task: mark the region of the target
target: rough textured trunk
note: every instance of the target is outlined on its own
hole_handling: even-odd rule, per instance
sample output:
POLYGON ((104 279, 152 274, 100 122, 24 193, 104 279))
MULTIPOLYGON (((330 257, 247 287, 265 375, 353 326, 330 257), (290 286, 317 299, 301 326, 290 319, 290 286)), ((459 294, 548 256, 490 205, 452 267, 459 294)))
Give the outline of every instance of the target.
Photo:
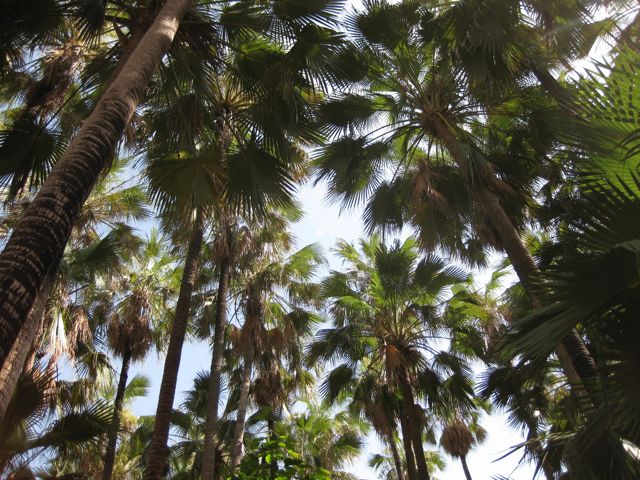
POLYGON ((156 412, 153 436, 147 455, 147 464, 144 476, 144 480, 160 480, 163 476, 168 450, 167 444, 176 386, 182 351, 190 311, 193 287, 195 283, 203 236, 205 216, 201 209, 198 209, 192 230, 181 282, 163 373, 156 412))
POLYGON ((404 448, 407 467, 408 480, 418 480, 418 478, 415 461, 415 457, 412 445, 412 439, 410 423, 410 419, 404 407, 401 416, 401 424, 403 448, 404 448))
MULTIPOLYGON (((531 277, 537 270, 535 263, 513 224, 500 203, 496 195, 483 185, 476 185, 477 193, 487 218, 491 223, 502 243, 504 250, 512 264, 517 275, 524 289, 534 308, 540 308, 541 304, 532 287, 531 277)), ((570 383, 577 386, 582 382, 588 382, 597 377, 597 367, 587 348, 575 329, 556 347, 555 352, 570 383)), ((450 128, 443 121, 435 121, 433 127, 433 132, 442 142, 459 167, 464 169, 467 163, 465 154, 450 128)))
POLYGON ((472 480, 472 479, 466 460, 466 456, 462 456, 460 459, 460 460, 462 464, 463 470, 465 474, 466 480, 472 480))
POLYGON ((0 369, 4 365, 18 337, 23 336, 22 330, 48 272, 56 269, 73 227, 79 215, 81 208, 111 157, 128 121, 142 98, 143 93, 157 66, 170 47, 182 17, 187 10, 191 0, 168 0, 116 79, 102 97, 72 142, 68 150, 55 167, 36 197, 16 223, 14 230, 0 258, 0 291, 4 293, 0 305, 0 369))
POLYGON ((114 464, 117 444, 118 432, 120 428, 121 417, 124 403, 124 399, 128 378, 128 373, 132 356, 132 349, 127 345, 122 357, 122 363, 119 381, 117 388, 114 404, 114 409, 112 426, 112 430, 109 435, 107 446, 104 459, 104 464, 102 480, 111 480, 114 464))
POLYGON ((417 472, 419 480, 429 480, 430 478, 426 461, 420 425, 421 423, 417 413, 412 388, 406 371, 402 367, 398 375, 402 396, 403 409, 407 412, 408 427, 414 454, 417 472))
POLYGON ((231 460, 232 469, 235 471, 241 462, 243 442, 248 404, 254 353, 253 342, 250 340, 244 356, 244 363, 242 375, 242 382, 234 433, 232 445, 231 460))
POLYGON ((226 324, 227 302, 229 275, 229 261, 225 258, 220 265, 216 303, 214 336, 207 402, 207 414, 202 464, 202 480, 213 480, 216 464, 218 408, 220 396, 220 383, 223 359, 224 339, 224 332, 226 324))
POLYGON ((396 470, 397 480, 404 480, 404 476, 403 471, 401 458, 393 435, 390 431, 386 435, 387 442, 393 458, 394 464, 396 470))
POLYGON ((6 361, 0 371, 0 422, 1 424, 14 391, 21 374, 26 370, 29 357, 31 352, 34 352, 36 341, 41 330, 47 301, 56 279, 57 269, 53 269, 45 278, 29 315, 16 341, 12 346, 6 361))

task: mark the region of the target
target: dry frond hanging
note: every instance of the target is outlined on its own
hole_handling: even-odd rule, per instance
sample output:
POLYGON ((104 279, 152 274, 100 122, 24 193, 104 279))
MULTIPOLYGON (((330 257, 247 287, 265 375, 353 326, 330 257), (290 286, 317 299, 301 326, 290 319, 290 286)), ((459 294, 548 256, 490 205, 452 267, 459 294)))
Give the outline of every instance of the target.
POLYGON ((387 367, 392 371, 395 371, 402 363, 402 354, 396 346, 392 345, 385 345, 385 355, 387 367))
POLYGON ((284 392, 281 375, 277 369, 262 375, 255 380, 254 397, 257 405, 263 407, 267 406, 276 407, 284 400, 284 392))
POLYGON ((473 436, 466 423, 459 419, 455 419, 447 425, 443 431, 440 442, 445 451, 450 455, 457 458, 461 458, 466 456, 470 450, 474 440, 473 436))
POLYGON ((91 342, 93 335, 89 323, 89 319, 87 311, 84 306, 75 306, 73 314, 73 323, 70 334, 70 338, 77 343, 83 343, 87 344, 91 342))
POLYGON ((28 111, 44 119, 62 106, 66 94, 73 81, 74 75, 81 58, 82 46, 75 42, 69 42, 63 46, 53 49, 47 53, 43 69, 43 77, 30 88, 26 95, 26 107, 28 111))

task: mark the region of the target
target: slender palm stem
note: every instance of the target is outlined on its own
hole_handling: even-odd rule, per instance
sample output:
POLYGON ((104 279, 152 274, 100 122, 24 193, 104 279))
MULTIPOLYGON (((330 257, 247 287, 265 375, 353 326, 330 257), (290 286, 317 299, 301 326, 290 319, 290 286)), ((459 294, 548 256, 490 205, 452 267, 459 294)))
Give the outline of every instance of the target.
POLYGON ((405 369, 400 367, 398 378, 403 398, 403 407, 407 415, 409 431, 417 468, 418 478, 426 480, 430 479, 424 450, 420 425, 420 419, 418 418, 412 389, 405 369))
POLYGON ((408 480, 418 480, 417 472, 416 468, 414 450, 413 452, 411 429, 410 424, 410 420, 407 414, 406 408, 403 408, 401 414, 401 420, 402 438, 407 466, 408 480))
POLYGON ((231 465, 235 471, 240 464, 242 456, 242 450, 244 435, 248 405, 254 352, 253 339, 249 339, 244 358, 244 363, 242 377, 241 389, 235 426, 232 448, 231 465))
POLYGON ((460 459, 463 469, 463 470, 465 474, 466 480, 472 480, 472 479, 466 460, 466 456, 461 456, 460 459))
POLYGON ((157 405, 154 430, 150 447, 148 453, 147 464, 144 476, 144 480, 160 480, 163 474, 168 451, 167 444, 176 386, 182 351, 191 305, 193 288, 196 280, 197 269, 204 232, 205 216, 202 209, 198 207, 192 231, 186 259, 168 347, 157 405))
POLYGON ((224 343, 224 332, 226 324, 228 285, 229 285, 229 260, 225 258, 220 262, 215 315, 215 323, 212 356, 207 402, 207 414, 202 464, 202 479, 213 480, 216 466, 216 453, 217 447, 216 436, 218 416, 218 406, 220 398, 220 389, 224 343))
POLYGON ((402 464, 398 449, 393 435, 391 432, 387 432, 386 437, 389 448, 392 454, 393 459, 397 477, 398 480, 404 480, 404 476, 403 471, 402 464))
POLYGON ((120 425, 123 406, 128 377, 128 373, 132 356, 132 350, 127 341, 122 357, 122 364, 114 404, 114 409, 112 425, 113 429, 109 434, 108 443, 104 459, 104 464, 102 480, 111 480, 114 464, 117 444, 118 432, 120 425))

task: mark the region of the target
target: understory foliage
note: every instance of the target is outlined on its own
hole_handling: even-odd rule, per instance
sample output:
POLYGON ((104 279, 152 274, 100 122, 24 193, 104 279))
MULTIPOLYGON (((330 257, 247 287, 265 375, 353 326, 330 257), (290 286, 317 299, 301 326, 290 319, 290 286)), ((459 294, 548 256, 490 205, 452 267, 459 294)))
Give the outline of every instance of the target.
MULTIPOLYGON (((11 290, 0 294, 0 321, 26 310, 13 326, 18 336, 0 330, 0 437, 0 479, 352 480, 355 462, 364 457, 379 479, 488 478, 474 466, 474 456, 487 438, 500 443, 500 432, 483 428, 489 416, 502 415, 523 441, 500 449, 547 480, 640 479, 640 288, 640 9, 637 2, 581 0, 363 0, 268 0, 191 1, 175 21, 179 28, 145 84, 126 76, 144 54, 138 46, 163 11, 181 10, 185 0, 0 0, 0 246, 10 254, 0 254, 0 276, 11 270, 11 290), (363 229, 348 238, 301 246, 295 236, 307 206, 299 201, 300 187, 324 189, 327 201, 361 215, 363 229), (83 155, 105 155, 98 181, 88 190, 59 191, 65 169, 91 167, 83 155), (101 100, 127 79, 138 103, 124 122, 100 109, 101 100), (27 310, 20 295, 34 265, 44 272, 27 310), (67 156, 93 115, 103 130, 91 133, 84 153, 67 156), (184 360, 196 351, 197 372, 181 392, 184 360), (36 253, 57 242, 61 251, 42 266, 36 253), (72 219, 72 227, 61 240, 52 225, 59 219, 72 219), (79 202, 77 211, 55 202, 64 194, 79 202), (122 132, 113 148, 106 146, 113 131, 122 132)), ((334 219, 310 218, 320 228, 334 219)))

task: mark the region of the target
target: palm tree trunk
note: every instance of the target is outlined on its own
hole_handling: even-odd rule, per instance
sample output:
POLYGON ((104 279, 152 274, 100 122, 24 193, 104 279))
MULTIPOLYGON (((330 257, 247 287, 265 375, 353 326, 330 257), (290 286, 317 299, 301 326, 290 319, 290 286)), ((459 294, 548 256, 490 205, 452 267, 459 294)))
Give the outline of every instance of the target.
MULTIPOLYGON (((527 248, 526 248, 495 194, 484 188, 479 191, 479 195, 487 216, 498 233, 503 244, 504 249, 516 272, 534 308, 538 308, 542 306, 534 291, 531 282, 531 277, 537 270, 536 266, 527 248)), ((555 352, 569 381, 574 385, 580 385, 581 381, 587 383, 598 377, 597 366, 576 330, 574 328, 556 348, 555 352)))
MULTIPOLYGON (((535 263, 519 235, 511 220, 505 212, 496 195, 485 186, 480 185, 477 189, 477 193, 487 218, 496 231, 507 255, 534 308, 540 308, 541 304, 532 287, 531 277, 537 270, 535 263)), ((596 364, 578 333, 574 328, 562 341, 555 350, 564 372, 571 384, 576 385, 593 380, 598 374, 596 364)), ((448 125, 442 121, 435 121, 433 125, 433 132, 442 142, 459 167, 464 168, 467 163, 464 151, 448 125)))
POLYGON ((421 429, 416 424, 411 427, 411 429, 413 436, 412 441, 415 455, 416 459, 416 464, 419 476, 420 479, 429 480, 430 478, 427 465, 425 452, 424 451, 421 429))
MULTIPOLYGON (((269 440, 273 441, 276 439, 275 426, 275 421, 273 418, 269 418, 267 421, 269 436, 269 440)), ((273 458, 270 463, 270 479, 274 480, 277 476, 278 472, 278 460, 275 458, 273 458)), ((274 411, 272 407, 272 415, 274 411)))
POLYGON ((120 428, 121 417, 124 401, 124 397, 128 379, 128 373, 132 356, 132 350, 127 341, 125 349, 122 356, 122 363, 119 380, 114 403, 114 409, 112 426, 112 430, 109 434, 108 443, 104 459, 103 480, 111 480, 114 464, 117 444, 118 432, 120 428))
MULTIPOLYGON (((155 69, 170 47, 181 20, 190 5, 190 0, 168 0, 116 79, 102 97, 35 198, 16 223, 14 230, 0 258, 0 291, 4 292, 0 306, 0 368, 3 368, 17 339, 25 335, 23 328, 49 271, 56 270, 74 224, 79 216, 81 208, 110 159, 128 121, 139 103, 155 69)), ((34 339, 24 338, 29 344, 34 339)))
POLYGON ((226 324, 227 302, 229 275, 229 262, 227 258, 220 262, 215 315, 215 325, 211 366, 207 402, 207 413, 202 464, 202 480, 212 480, 214 476, 216 460, 217 443, 216 439, 221 376, 224 344, 224 331, 226 324))
POLYGON ((417 468, 418 476, 421 480, 428 480, 430 479, 424 450, 420 425, 421 421, 417 414, 412 388, 409 381, 406 370, 400 367, 398 377, 403 398, 403 407, 407 415, 409 431, 417 468))
POLYGON ((406 412, 404 406, 401 413, 401 422, 402 438, 407 466, 408 480, 418 480, 417 469, 416 470, 415 457, 412 445, 412 438, 410 424, 410 420, 406 412))
POLYGON ((191 305, 192 293, 196 279, 197 269, 200 254, 204 231, 205 216, 201 208, 198 207, 185 262, 178 299, 167 352, 158 400, 153 437, 148 451, 147 464, 144 476, 144 480, 160 480, 163 474, 168 451, 167 444, 176 386, 182 351, 191 305))
POLYGON ((472 479, 466 460, 466 456, 459 457, 462 464, 463 470, 465 474, 466 480, 472 480, 472 479))
POLYGON ((254 354, 253 339, 249 339, 247 350, 244 356, 244 364, 243 368, 241 389, 233 439, 231 457, 231 464, 234 471, 236 470, 240 463, 242 455, 242 450, 246 419, 249 398, 249 394, 254 354))
POLYGON ((22 373, 25 369, 30 352, 35 348, 36 340, 41 329, 47 301, 56 279, 57 269, 52 269, 46 276, 27 319, 16 341, 12 346, 6 362, 0 370, 0 424, 1 424, 18 381, 22 373))
POLYGON ((402 464, 398 449, 392 432, 387 432, 386 436, 388 445, 393 457, 394 465, 396 470, 397 480, 404 480, 404 476, 403 471, 402 464))

